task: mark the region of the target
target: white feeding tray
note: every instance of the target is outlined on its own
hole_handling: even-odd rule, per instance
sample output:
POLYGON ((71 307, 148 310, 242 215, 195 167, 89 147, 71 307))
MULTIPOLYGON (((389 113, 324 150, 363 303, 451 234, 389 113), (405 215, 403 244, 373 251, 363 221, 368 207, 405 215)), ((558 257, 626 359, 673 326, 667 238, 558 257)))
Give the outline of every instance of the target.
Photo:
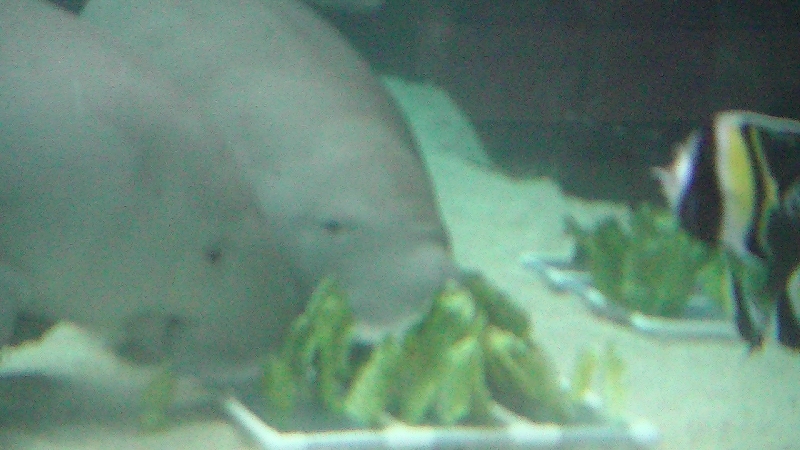
POLYGON ((668 318, 650 315, 624 308, 611 302, 592 285, 590 274, 573 268, 572 252, 567 255, 557 255, 541 253, 529 253, 522 255, 520 259, 523 266, 540 274, 551 288, 558 291, 567 291, 577 294, 592 313, 604 319, 609 320, 629 328, 637 332, 661 339, 708 339, 738 342, 740 338, 733 321, 727 318, 668 318))
POLYGON ((636 449, 653 448, 660 440, 660 433, 650 423, 642 422, 625 425, 596 425, 564 426, 532 423, 509 412, 498 406, 494 415, 506 425, 490 427, 453 426, 449 427, 409 426, 398 422, 382 429, 360 429, 314 432, 280 432, 264 422, 233 396, 222 400, 223 407, 231 419, 247 433, 261 448, 278 450, 359 449, 494 449, 502 448, 531 449, 593 448, 636 449))
MULTIPOLYGON (((493 413, 500 426, 454 426, 448 427, 410 426, 390 421, 390 425, 381 429, 355 429, 309 432, 281 432, 267 424, 233 395, 212 394, 192 380, 179 380, 180 402, 202 401, 212 395, 219 395, 217 401, 234 426, 240 429, 260 448, 273 450, 352 449, 414 449, 497 448, 538 449, 585 448, 642 449, 655 447, 661 439, 658 430, 648 423, 616 421, 608 424, 601 421, 572 426, 533 423, 512 413, 497 405, 493 413)), ((125 362, 112 354, 99 338, 71 323, 63 322, 55 325, 36 340, 28 341, 13 347, 4 347, 0 353, 0 378, 34 374, 47 376, 91 387, 99 392, 127 392, 132 401, 147 388, 159 371, 155 369, 138 367, 125 362)))

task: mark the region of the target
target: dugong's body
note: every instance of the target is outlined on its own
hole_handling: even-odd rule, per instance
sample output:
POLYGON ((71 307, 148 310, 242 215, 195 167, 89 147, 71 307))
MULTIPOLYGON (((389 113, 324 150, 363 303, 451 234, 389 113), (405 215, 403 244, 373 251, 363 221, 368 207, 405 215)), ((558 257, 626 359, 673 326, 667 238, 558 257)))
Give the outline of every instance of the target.
MULTIPOLYGON (((101 331, 113 345, 142 360, 171 360, 177 368, 201 375, 246 365, 276 343, 319 279, 334 274, 348 293, 361 330, 366 335, 404 325, 426 309, 428 300, 452 269, 444 233, 425 171, 403 126, 362 62, 333 31, 298 4, 268 1, 264 7, 237 1, 222 1, 221 11, 206 11, 199 2, 135 1, 140 15, 121 15, 117 24, 131 31, 125 34, 87 9, 90 19, 139 51, 135 60, 106 45, 107 38, 66 14, 29 0, 0 0, 0 313, 0 340, 9 333, 11 313, 24 311, 72 320, 101 331)), ((130 2, 108 1, 122 9, 130 2)))

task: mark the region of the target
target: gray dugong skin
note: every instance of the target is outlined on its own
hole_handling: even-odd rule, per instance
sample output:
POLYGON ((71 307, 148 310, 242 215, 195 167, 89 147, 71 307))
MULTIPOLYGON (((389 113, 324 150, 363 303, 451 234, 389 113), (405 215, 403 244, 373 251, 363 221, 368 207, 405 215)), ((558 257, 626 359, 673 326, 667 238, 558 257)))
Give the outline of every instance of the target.
MULTIPOLYGON (((300 4, 279 2, 262 5, 222 1, 225 16, 201 13, 202 4, 138 3, 151 35, 111 31, 140 54, 137 60, 110 47, 106 36, 63 12, 31 0, 0 0, 0 227, 0 345, 15 311, 26 311, 88 325, 141 361, 171 360, 178 370, 217 379, 251 362, 275 345, 319 279, 335 274, 349 294, 363 334, 373 336, 405 324, 426 309, 430 297, 454 269, 430 184, 408 134, 365 65, 337 35, 300 4), (173 24, 187 35, 170 34, 173 24)), ((136 31, 136 16, 117 24, 136 31)), ((91 21, 106 28, 101 18, 89 16, 91 21)))
POLYGON ((8 335, 16 312, 27 312, 86 324, 107 338, 111 346, 123 348, 147 361, 170 356, 178 366, 191 371, 248 362, 268 348, 303 305, 264 223, 263 214, 232 153, 190 100, 151 70, 103 44, 109 40, 69 14, 34 0, 0 0, 0 249, 0 346, 8 335))
POLYGON ((338 9, 353 13, 366 13, 373 12, 380 9, 384 5, 384 0, 310 0, 310 2, 321 7, 338 9))
POLYGON ((440 219, 431 183, 404 122, 368 66, 334 29, 315 15, 308 6, 297 0, 91 0, 80 15, 87 21, 104 29, 162 70, 207 109, 236 153, 259 200, 276 240, 280 245, 303 296, 323 275, 335 273, 349 291, 362 336, 376 336, 389 327, 403 326, 427 307, 427 299, 454 270, 448 251, 448 239, 440 219))

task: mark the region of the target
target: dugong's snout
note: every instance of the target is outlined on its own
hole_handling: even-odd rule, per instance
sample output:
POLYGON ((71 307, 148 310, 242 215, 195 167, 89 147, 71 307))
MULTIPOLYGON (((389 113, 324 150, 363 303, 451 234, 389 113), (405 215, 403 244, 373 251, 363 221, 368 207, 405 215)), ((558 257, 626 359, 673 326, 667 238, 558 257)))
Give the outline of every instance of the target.
POLYGON ((359 340, 367 342, 378 342, 389 334, 399 335, 420 319, 430 308, 434 297, 441 289, 448 278, 456 277, 458 272, 452 259, 448 244, 442 240, 430 240, 405 248, 399 248, 384 255, 392 261, 378 262, 351 276, 344 275, 348 278, 347 288, 356 322, 356 335, 359 340))

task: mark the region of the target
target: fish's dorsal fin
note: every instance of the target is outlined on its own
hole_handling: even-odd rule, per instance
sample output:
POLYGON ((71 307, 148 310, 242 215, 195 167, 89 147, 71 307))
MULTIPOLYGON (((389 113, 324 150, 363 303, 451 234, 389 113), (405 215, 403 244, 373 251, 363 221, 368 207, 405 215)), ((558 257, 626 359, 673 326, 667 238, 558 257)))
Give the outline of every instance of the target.
POLYGON ((773 133, 787 133, 800 135, 800 121, 788 118, 777 117, 751 111, 741 110, 729 110, 721 112, 716 115, 716 119, 720 125, 729 126, 740 128, 744 126, 752 126, 765 131, 773 133))

